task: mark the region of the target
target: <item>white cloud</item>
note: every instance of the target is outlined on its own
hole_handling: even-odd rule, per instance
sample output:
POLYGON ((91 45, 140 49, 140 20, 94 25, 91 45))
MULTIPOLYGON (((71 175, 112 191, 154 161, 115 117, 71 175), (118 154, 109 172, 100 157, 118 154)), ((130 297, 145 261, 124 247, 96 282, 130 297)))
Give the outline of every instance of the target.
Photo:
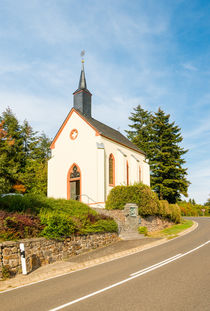
POLYGON ((182 64, 182 66, 183 68, 188 70, 191 71, 197 71, 198 70, 195 66, 190 63, 186 63, 182 64))

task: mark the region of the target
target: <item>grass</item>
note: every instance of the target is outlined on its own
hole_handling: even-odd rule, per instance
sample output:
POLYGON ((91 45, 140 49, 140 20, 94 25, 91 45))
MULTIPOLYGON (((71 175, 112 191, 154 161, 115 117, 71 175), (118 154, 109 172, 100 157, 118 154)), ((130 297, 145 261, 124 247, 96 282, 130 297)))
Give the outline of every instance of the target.
POLYGON ((180 232, 189 228, 193 225, 193 221, 191 220, 181 220, 183 221, 179 224, 174 225, 168 228, 164 229, 163 230, 154 232, 148 233, 148 236, 153 237, 164 237, 170 239, 177 237, 180 232))
POLYGON ((0 240, 15 240, 24 238, 28 238, 40 236, 44 236, 48 238, 57 239, 63 239, 73 234, 80 235, 85 235, 93 233, 112 232, 117 232, 118 228, 116 222, 111 218, 107 216, 99 214, 84 203, 75 200, 55 199, 37 195, 27 194, 23 196, 7 196, 0 199, 0 240))

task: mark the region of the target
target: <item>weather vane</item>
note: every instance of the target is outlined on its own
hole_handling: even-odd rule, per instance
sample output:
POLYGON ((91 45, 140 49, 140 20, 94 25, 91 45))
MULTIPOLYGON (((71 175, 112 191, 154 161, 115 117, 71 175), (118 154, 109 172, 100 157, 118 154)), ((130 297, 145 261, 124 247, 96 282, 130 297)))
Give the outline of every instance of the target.
POLYGON ((82 50, 80 54, 80 55, 82 59, 82 63, 84 63, 84 60, 85 50, 82 50))

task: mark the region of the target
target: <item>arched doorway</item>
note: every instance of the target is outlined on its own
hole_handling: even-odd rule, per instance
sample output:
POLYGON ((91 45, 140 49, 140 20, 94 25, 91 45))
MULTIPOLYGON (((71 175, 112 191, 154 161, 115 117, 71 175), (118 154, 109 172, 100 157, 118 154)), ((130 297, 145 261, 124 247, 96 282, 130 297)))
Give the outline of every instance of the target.
POLYGON ((81 199, 81 171, 77 164, 74 163, 71 167, 68 172, 67 181, 67 199, 71 199, 80 201, 81 199))

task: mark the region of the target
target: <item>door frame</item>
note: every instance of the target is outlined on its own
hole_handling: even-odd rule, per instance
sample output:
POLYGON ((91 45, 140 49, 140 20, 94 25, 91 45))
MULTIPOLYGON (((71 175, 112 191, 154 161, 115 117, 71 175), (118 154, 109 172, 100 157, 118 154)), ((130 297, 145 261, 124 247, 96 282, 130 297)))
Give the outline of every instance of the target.
POLYGON ((70 200, 71 199, 70 194, 71 194, 70 189, 70 183, 71 181, 75 181, 79 180, 80 182, 80 197, 78 201, 82 201, 81 197, 82 191, 82 184, 81 186, 82 180, 81 175, 81 171, 79 167, 76 163, 73 163, 68 171, 67 176, 67 200, 70 200), (74 166, 78 167, 77 168, 77 170, 80 174, 80 177, 72 178, 70 176, 73 170, 74 166))

